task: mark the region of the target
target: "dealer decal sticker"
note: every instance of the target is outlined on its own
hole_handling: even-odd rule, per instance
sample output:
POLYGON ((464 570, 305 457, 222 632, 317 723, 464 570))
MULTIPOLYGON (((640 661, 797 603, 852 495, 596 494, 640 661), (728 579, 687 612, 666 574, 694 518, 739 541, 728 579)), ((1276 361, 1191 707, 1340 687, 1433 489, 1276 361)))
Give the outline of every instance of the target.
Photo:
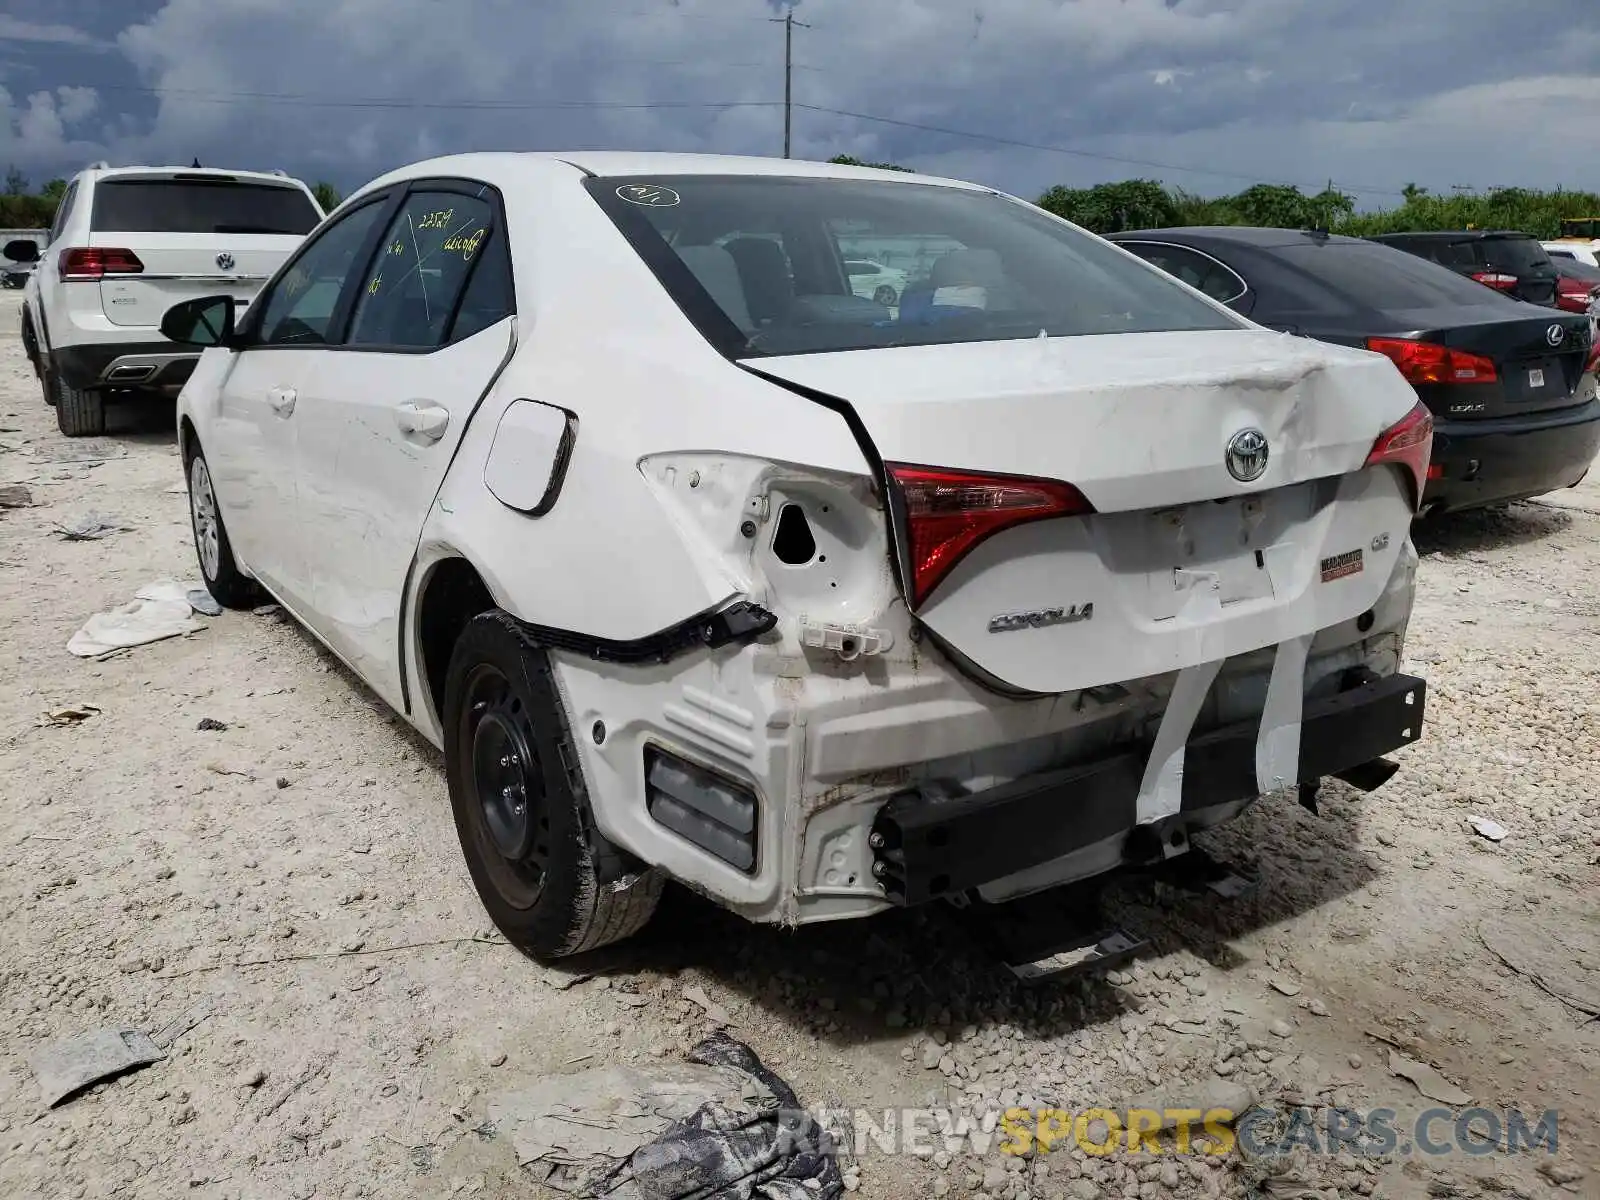
POLYGON ((1363 551, 1359 548, 1345 553, 1322 559, 1320 564, 1321 570, 1321 578, 1324 583, 1360 573, 1364 570, 1363 551))

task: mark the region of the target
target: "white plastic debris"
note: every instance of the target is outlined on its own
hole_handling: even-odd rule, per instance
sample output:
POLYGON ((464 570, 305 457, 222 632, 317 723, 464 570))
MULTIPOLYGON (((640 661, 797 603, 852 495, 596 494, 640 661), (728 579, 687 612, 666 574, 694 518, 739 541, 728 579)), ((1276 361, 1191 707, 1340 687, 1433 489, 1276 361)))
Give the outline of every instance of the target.
POLYGON ((136 599, 128 603, 91 617, 69 640, 67 648, 74 655, 86 658, 98 658, 121 650, 199 631, 205 627, 193 619, 193 609, 187 600, 136 599))
POLYGON ((1502 826, 1490 819, 1479 816, 1468 816, 1468 822, 1475 831, 1481 836, 1492 842, 1499 843, 1508 836, 1508 831, 1502 826))

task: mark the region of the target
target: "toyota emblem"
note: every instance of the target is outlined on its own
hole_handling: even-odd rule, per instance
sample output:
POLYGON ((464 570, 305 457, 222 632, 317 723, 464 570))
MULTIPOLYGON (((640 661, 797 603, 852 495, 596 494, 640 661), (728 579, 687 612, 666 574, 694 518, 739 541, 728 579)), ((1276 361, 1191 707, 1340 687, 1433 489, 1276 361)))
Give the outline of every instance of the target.
POLYGON ((1231 475, 1240 482, 1251 482, 1260 478, 1267 468, 1269 457, 1269 444, 1265 434, 1257 428, 1248 428, 1238 432, 1230 439, 1225 452, 1225 463, 1231 475))
POLYGON ((1565 328, 1559 324, 1551 324, 1546 331, 1546 338, 1548 343, 1553 347, 1560 346, 1565 338, 1565 328))
POLYGON ((229 271, 233 269, 235 265, 235 260, 233 256, 230 252, 224 251, 217 254, 215 260, 217 267, 224 271, 229 271))

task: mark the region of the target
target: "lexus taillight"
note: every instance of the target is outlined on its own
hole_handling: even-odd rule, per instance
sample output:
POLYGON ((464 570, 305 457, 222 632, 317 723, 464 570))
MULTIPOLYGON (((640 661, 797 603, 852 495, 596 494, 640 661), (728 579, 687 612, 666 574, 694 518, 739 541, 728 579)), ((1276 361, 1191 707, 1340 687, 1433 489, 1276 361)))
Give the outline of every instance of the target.
POLYGON ((1490 288, 1502 291, 1511 291, 1518 283, 1517 276, 1496 271, 1475 272, 1470 277, 1490 288))
POLYGON ((1429 477, 1429 465, 1433 435, 1433 419, 1428 409, 1419 401, 1406 416, 1380 434, 1366 460, 1366 466, 1392 465, 1405 468, 1412 486, 1412 505, 1414 511, 1419 507, 1425 483, 1429 477))
POLYGON ((988 475, 888 462, 886 467, 901 501, 908 544, 912 608, 919 607, 959 560, 987 538, 1007 528, 1036 520, 1094 513, 1093 505, 1072 484, 1051 480, 988 475))
POLYGON ((79 247, 62 250, 58 259, 60 276, 64 281, 81 280, 98 280, 109 274, 136 274, 144 272, 143 264, 132 250, 119 248, 79 247))
POLYGON ((1410 384, 1465 384, 1494 382, 1497 378, 1495 363, 1486 357, 1457 350, 1434 343, 1395 338, 1375 338, 1367 339, 1367 349, 1386 355, 1393 361, 1410 384))

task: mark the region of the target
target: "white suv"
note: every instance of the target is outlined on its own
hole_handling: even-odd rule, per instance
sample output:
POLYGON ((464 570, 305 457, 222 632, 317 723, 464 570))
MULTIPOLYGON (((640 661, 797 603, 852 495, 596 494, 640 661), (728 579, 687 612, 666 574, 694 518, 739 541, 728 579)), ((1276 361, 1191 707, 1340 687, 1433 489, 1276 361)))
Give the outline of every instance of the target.
POLYGON ((70 436, 103 433, 107 393, 122 389, 180 388, 193 368, 197 352, 171 343, 160 334, 159 321, 170 306, 185 299, 226 292, 243 306, 324 216, 307 185, 282 174, 168 167, 110 167, 99 163, 77 175, 65 192, 43 250, 28 240, 6 245, 7 257, 38 264, 25 288, 21 329, 25 350, 43 384, 46 402, 55 405, 61 432, 70 436))

